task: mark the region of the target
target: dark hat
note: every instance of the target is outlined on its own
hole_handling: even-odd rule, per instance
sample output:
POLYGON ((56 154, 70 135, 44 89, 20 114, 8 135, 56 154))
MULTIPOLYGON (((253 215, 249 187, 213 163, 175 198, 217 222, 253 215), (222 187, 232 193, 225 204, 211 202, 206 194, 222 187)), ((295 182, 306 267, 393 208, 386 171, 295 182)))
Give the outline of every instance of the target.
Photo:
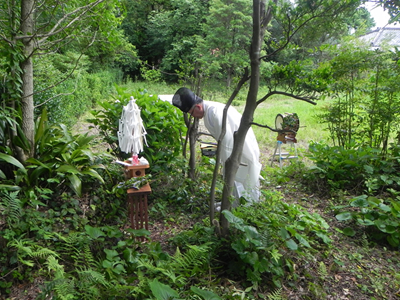
POLYGON ((182 111, 186 113, 196 104, 202 101, 202 99, 194 94, 191 90, 185 87, 181 87, 183 88, 178 89, 173 97, 172 102, 173 105, 177 107, 182 111))

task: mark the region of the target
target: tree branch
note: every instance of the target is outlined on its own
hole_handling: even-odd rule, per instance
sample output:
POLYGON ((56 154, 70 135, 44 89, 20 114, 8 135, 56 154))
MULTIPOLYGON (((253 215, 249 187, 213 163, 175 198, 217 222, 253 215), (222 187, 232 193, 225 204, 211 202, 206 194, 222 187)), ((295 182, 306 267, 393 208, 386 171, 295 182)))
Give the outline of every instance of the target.
POLYGON ((310 97, 304 97, 281 91, 271 91, 268 93, 263 97, 261 99, 257 101, 257 106, 266 100, 273 95, 282 95, 286 96, 299 100, 307 102, 311 104, 316 105, 317 103, 313 101, 312 101, 310 97))
POLYGON ((38 34, 34 36, 28 35, 30 36, 17 36, 16 39, 34 38, 41 39, 37 41, 37 45, 42 43, 50 37, 55 35, 71 27, 79 20, 89 11, 96 6, 101 3, 105 1, 106 0, 98 0, 85 6, 79 7, 73 11, 64 15, 63 17, 59 19, 57 23, 48 32, 44 34, 38 34), (79 14, 77 16, 68 22, 65 26, 61 26, 62 23, 75 14, 79 14))

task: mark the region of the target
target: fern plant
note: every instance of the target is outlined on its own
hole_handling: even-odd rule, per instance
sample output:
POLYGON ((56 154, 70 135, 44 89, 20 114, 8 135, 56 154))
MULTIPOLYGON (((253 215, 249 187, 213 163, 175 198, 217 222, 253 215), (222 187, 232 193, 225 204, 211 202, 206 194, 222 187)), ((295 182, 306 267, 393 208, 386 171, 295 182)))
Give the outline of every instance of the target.
POLYGON ((58 253, 48 248, 42 246, 38 243, 32 240, 26 239, 22 237, 19 239, 15 239, 9 242, 8 242, 7 246, 11 248, 15 248, 15 251, 18 261, 24 265, 31 267, 35 266, 35 261, 30 259, 40 260, 39 259, 45 260, 50 256, 54 256, 59 257, 58 253))
POLYGON ((1 192, 0 190, 0 215, 3 215, 7 225, 7 227, 14 227, 18 225, 22 215, 22 206, 21 202, 18 197, 18 191, 11 192, 7 191, 1 192))
POLYGON ((284 299, 282 295, 282 288, 279 288, 277 289, 272 292, 267 294, 267 299, 270 300, 284 300, 284 299))

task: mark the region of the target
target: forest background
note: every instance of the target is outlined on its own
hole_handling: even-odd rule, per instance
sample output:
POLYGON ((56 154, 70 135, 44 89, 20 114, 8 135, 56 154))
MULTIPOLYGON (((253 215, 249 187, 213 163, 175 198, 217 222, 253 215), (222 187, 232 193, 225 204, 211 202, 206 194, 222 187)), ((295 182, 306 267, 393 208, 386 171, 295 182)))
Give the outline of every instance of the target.
MULTIPOLYGON (((263 41, 259 97, 272 91, 277 94, 259 105, 253 122, 274 128, 274 119, 277 113, 297 112, 303 124, 298 134, 300 158, 280 168, 269 161, 276 142, 276 134, 254 125, 262 153, 263 171, 262 193, 264 201, 256 205, 223 212, 230 225, 231 235, 222 237, 218 233, 219 225, 207 216, 211 209, 208 198, 215 159, 197 154, 195 179, 186 176, 189 171, 183 140, 187 130, 181 113, 167 103, 157 99, 158 94, 171 94, 182 85, 190 87, 206 99, 225 103, 235 91, 250 63, 248 56, 251 34, 253 8, 250 1, 117 1, 69 2, 24 0, 2 2, 0 13, 1 42, 0 175, 0 294, 6 299, 392 299, 399 297, 400 266, 398 249, 400 244, 399 151, 398 52, 384 48, 373 51, 356 39, 374 25, 367 10, 361 7, 361 1, 343 1, 341 7, 330 1, 267 2, 273 14, 263 41), (127 221, 123 172, 113 161, 127 157, 118 148, 116 131, 120 114, 132 95, 137 99, 148 135, 149 146, 142 155, 151 163, 147 179, 154 189, 149 197, 150 230, 131 230, 127 221), (79 134, 82 116, 88 119, 98 134, 84 127, 89 134, 79 134), (330 9, 335 11, 331 23, 324 17, 330 9), (317 109, 308 103, 318 101, 317 109), (141 243, 141 235, 149 239, 141 243)), ((244 111, 246 82, 231 104, 244 111)), ((394 21, 398 13, 397 6, 390 1, 377 1, 388 9, 394 21)), ((224 182, 219 177, 215 196, 221 197, 224 182)))

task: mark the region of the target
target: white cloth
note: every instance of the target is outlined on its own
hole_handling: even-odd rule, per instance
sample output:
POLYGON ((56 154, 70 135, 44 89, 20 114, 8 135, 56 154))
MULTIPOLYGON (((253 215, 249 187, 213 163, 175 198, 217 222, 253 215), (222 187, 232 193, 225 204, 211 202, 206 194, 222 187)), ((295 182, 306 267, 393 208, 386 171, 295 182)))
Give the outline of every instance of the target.
MULTIPOLYGON (((252 128, 249 128, 246 137, 240 162, 245 165, 240 165, 235 178, 235 188, 234 195, 239 198, 243 196, 248 202, 254 202, 259 200, 259 182, 261 166, 259 162, 259 147, 252 128)), ((221 103, 208 101, 203 101, 204 113, 204 125, 213 137, 218 140, 222 129, 223 112, 225 105, 221 103)), ((227 115, 226 130, 225 136, 221 143, 221 162, 223 166, 231 154, 234 140, 233 137, 234 132, 238 130, 242 116, 235 108, 229 107, 227 115)))
POLYGON ((146 136, 146 131, 143 124, 140 113, 140 109, 135 102, 136 101, 132 96, 131 99, 127 105, 123 107, 123 109, 119 123, 119 131, 117 132, 119 143, 120 150, 126 153, 131 153, 134 155, 139 154, 143 149, 143 138, 147 146, 146 136))

